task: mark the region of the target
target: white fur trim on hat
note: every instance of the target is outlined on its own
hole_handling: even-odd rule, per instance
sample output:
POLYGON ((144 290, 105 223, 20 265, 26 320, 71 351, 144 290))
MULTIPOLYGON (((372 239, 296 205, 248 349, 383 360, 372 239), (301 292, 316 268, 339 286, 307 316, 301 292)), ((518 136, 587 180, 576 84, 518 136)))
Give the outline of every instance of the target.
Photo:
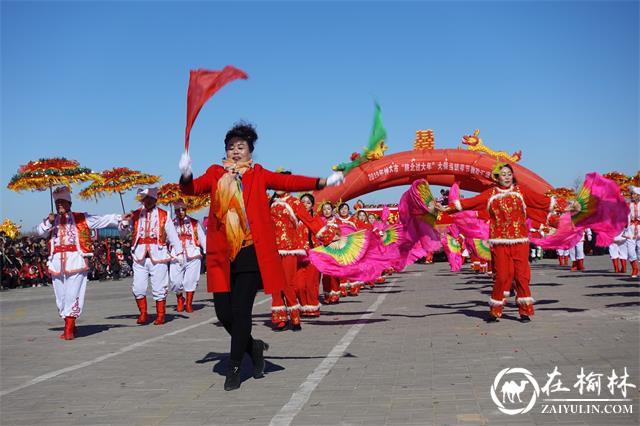
POLYGON ((62 187, 58 187, 52 192, 54 201, 61 200, 65 200, 69 202, 71 202, 71 196, 69 188, 65 186, 60 186, 62 187))
POLYGON ((640 187, 629 185, 629 190, 633 193, 640 195, 640 187))
POLYGON ((150 188, 146 188, 142 189, 142 188, 138 189, 137 194, 140 200, 148 196, 157 199, 158 192, 158 188, 156 187, 148 187, 150 188))

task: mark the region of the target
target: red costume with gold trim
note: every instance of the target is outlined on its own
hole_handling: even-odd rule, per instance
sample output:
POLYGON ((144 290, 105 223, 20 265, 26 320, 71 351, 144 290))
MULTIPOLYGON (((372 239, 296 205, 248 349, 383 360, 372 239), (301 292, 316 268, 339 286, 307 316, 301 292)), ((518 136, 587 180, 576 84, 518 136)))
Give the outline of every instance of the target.
POLYGON ((547 211, 553 208, 553 199, 527 190, 517 185, 513 185, 508 188, 501 188, 497 186, 486 190, 474 197, 454 201, 450 207, 454 207, 458 210, 487 210, 490 218, 489 241, 492 247, 492 259, 496 278, 489 303, 491 315, 497 318, 501 316, 504 303, 504 294, 509 291, 514 280, 516 284, 517 302, 520 315, 530 316, 534 314, 533 304, 534 300, 529 287, 530 277, 528 228, 526 224, 527 215, 533 213, 526 210, 529 208, 538 209, 533 218, 538 221, 541 217, 540 210, 547 211))
MULTIPOLYGON (((333 276, 323 274, 321 279, 323 290, 323 296, 324 304, 333 304, 338 303, 341 295, 340 287, 340 283, 339 279, 333 276)), ((325 226, 339 226, 335 216, 328 217, 330 218, 323 217, 321 218, 325 226)))
POLYGON ((285 276, 285 280, 282 291, 272 293, 272 321, 279 330, 287 324, 287 310, 294 330, 300 328, 300 317, 301 301, 304 305, 302 294, 304 287, 296 286, 296 277, 298 273, 299 256, 306 256, 306 250, 300 236, 298 221, 301 221, 323 241, 330 242, 335 234, 335 229, 325 227, 320 217, 312 217, 300 201, 289 194, 285 194, 274 199, 271 206, 271 217, 275 227, 276 247, 280 255, 285 276))
MULTIPOLYGON (((316 267, 305 258, 299 259, 298 266, 298 273, 296 277, 296 287, 299 293, 302 306, 302 316, 316 317, 320 315, 319 287, 320 283, 320 273, 316 267)), ((301 221, 298 224, 298 236, 300 244, 306 251, 320 245, 314 233, 301 221)))
MULTIPOLYGON (((356 225, 351 216, 343 217, 338 214, 335 218, 335 224, 339 226, 353 228, 354 232, 358 229, 356 225)), ((352 283, 347 280, 341 279, 337 279, 339 284, 340 297, 346 297, 350 292, 352 283)))

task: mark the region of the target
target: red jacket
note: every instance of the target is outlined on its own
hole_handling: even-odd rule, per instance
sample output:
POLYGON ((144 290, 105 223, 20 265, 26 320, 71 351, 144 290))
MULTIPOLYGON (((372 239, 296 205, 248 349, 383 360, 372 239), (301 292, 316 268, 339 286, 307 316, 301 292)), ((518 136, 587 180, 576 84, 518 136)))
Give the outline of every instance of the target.
MULTIPOLYGON (((275 173, 265 169, 257 163, 251 168, 242 175, 243 197, 248 221, 255 248, 265 293, 269 294, 281 288, 286 282, 279 254, 276 247, 274 226, 271 220, 267 189, 281 190, 289 192, 315 190, 319 179, 295 175, 275 173)), ((208 217, 206 252, 207 280, 207 288, 209 292, 230 292, 230 263, 227 253, 226 233, 224 227, 215 216, 211 207, 208 217)), ((213 204, 219 178, 225 174, 225 169, 219 165, 212 165, 203 176, 197 178, 187 185, 181 185, 182 192, 187 195, 194 195, 209 193, 213 204)))
POLYGON ((337 228, 330 229, 325 227, 321 218, 317 216, 311 216, 299 199, 294 197, 289 194, 276 198, 271 205, 271 212, 272 220, 275 226, 276 245, 280 255, 307 255, 306 250, 309 244, 307 236, 306 242, 302 235, 302 227, 307 231, 307 234, 310 230, 314 238, 319 238, 325 243, 329 243, 335 235, 337 228))
POLYGON ((528 242, 528 236, 529 230, 526 223, 527 216, 538 221, 545 220, 547 212, 553 208, 552 198, 525 189, 516 185, 509 188, 503 189, 496 186, 486 190, 474 197, 454 201, 449 205, 459 210, 486 210, 491 218, 489 222, 490 228, 489 242, 493 244, 511 244, 528 242))

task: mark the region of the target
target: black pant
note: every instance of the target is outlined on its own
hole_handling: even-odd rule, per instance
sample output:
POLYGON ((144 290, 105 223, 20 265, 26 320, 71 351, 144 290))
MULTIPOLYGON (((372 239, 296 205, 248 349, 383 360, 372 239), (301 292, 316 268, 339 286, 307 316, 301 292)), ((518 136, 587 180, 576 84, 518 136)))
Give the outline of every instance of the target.
POLYGON ((214 293, 214 301, 216 314, 227 332, 231 335, 231 342, 230 359, 237 363, 241 362, 245 352, 250 354, 253 342, 251 334, 252 324, 252 310, 256 295, 261 282, 260 273, 257 271, 243 272, 231 273, 231 279, 230 283, 231 291, 228 293, 214 293))

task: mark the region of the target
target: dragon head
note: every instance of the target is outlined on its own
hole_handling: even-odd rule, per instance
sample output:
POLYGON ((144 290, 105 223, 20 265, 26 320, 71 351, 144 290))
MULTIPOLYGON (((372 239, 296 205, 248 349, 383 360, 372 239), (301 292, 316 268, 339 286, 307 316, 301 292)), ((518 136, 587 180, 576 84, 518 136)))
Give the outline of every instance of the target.
POLYGON ((479 137, 480 131, 479 129, 475 129, 473 135, 464 135, 462 139, 462 143, 466 145, 473 146, 474 146, 478 145, 482 143, 482 141, 479 137))
POLYGON ((376 145, 374 149, 370 150, 366 148, 364 149, 366 154, 366 158, 370 160, 376 160, 382 158, 384 155, 384 153, 388 148, 384 141, 385 140, 380 140, 376 145))

